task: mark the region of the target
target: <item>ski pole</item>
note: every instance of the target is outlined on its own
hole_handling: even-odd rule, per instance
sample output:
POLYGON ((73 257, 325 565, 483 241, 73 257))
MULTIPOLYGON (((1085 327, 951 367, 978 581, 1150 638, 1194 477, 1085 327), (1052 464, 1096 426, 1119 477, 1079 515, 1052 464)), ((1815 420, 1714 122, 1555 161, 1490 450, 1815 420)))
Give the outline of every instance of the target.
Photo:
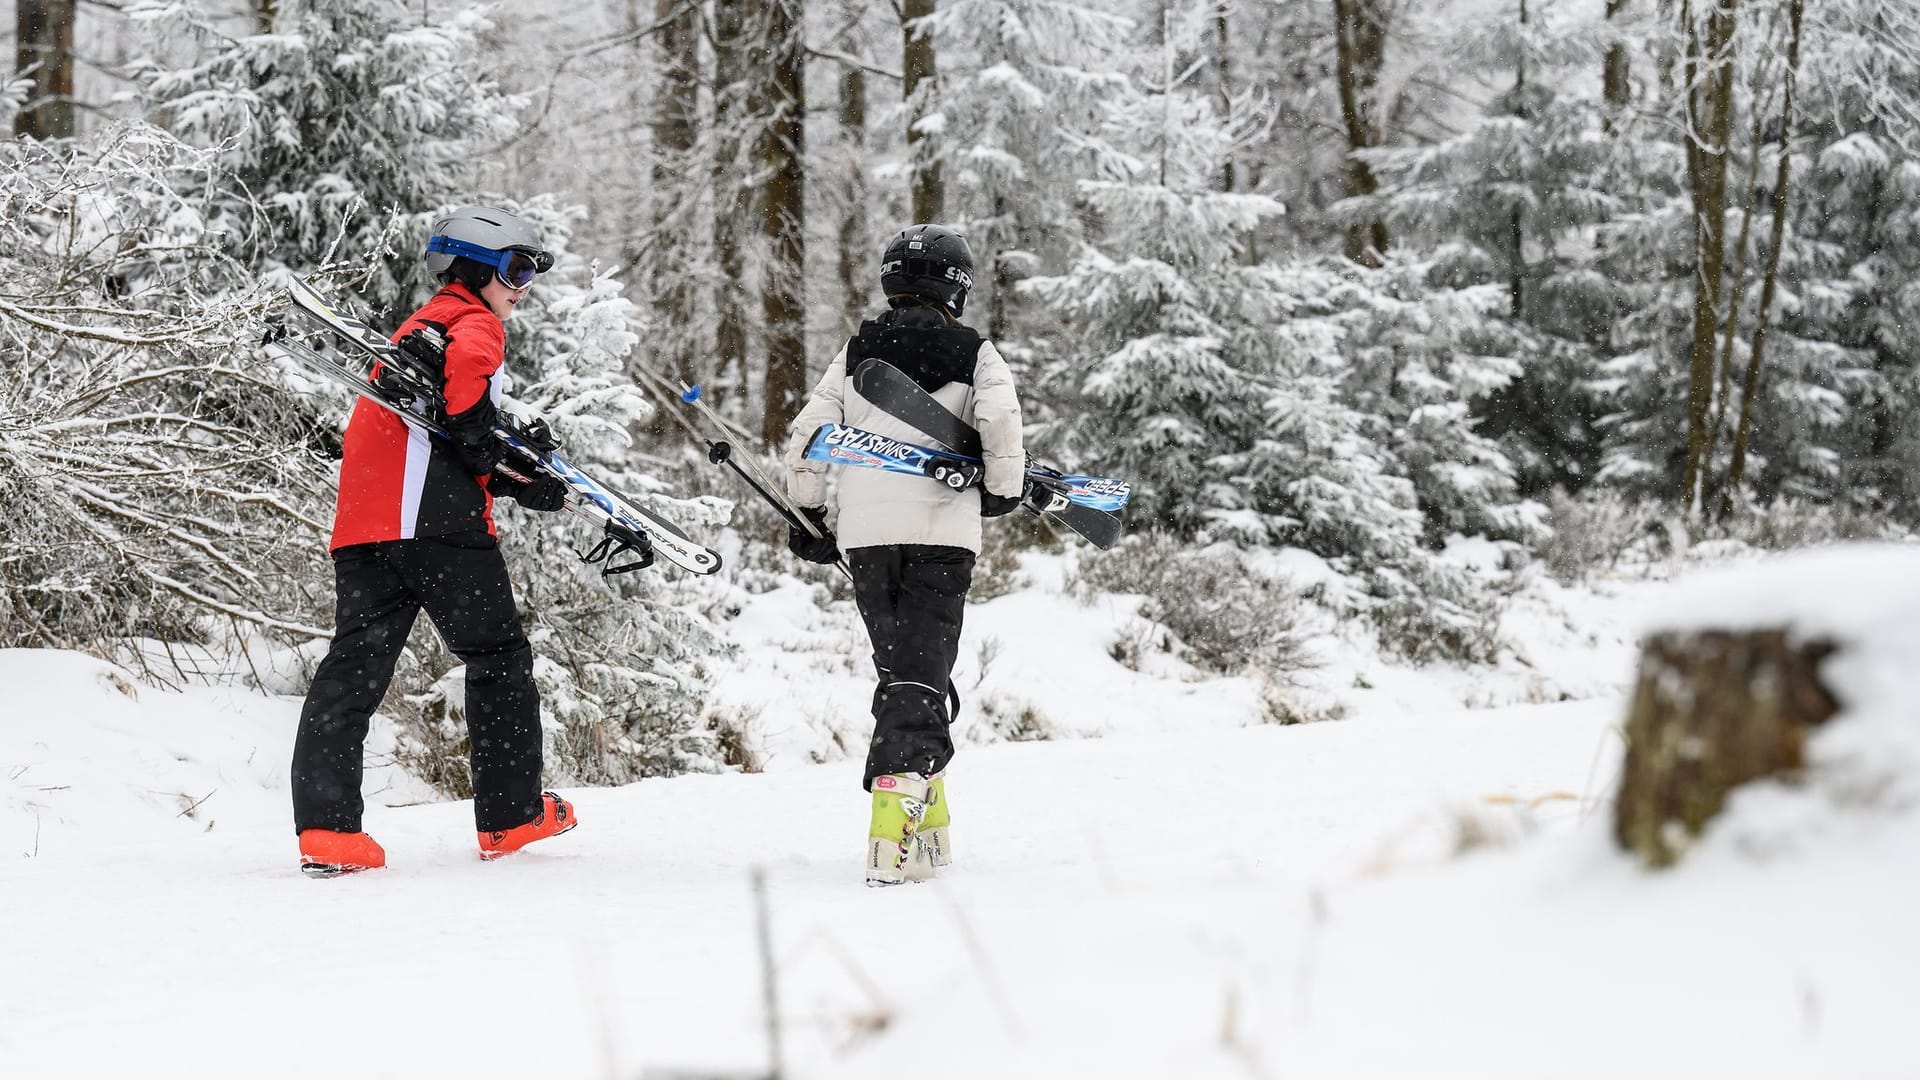
MULTIPOLYGON (((760 468, 750 453, 747 457, 747 466, 751 473, 741 467, 728 440, 729 431, 726 421, 704 400, 700 386, 681 383, 680 397, 683 402, 692 405, 714 428, 720 436, 720 440, 702 439, 707 443, 709 460, 729 467, 793 527, 800 529, 816 539, 822 539, 825 535, 760 468)), ((844 556, 834 563, 850 583, 854 580, 844 556)))
POLYGON ((728 464, 785 518, 818 540, 823 534, 764 473, 750 455, 747 464, 754 471, 751 477, 733 461, 730 446, 726 441, 729 431, 725 421, 705 400, 700 386, 681 383, 681 400, 695 407, 715 428, 721 436, 721 442, 708 441, 710 461, 728 464), (717 451, 716 447, 726 447, 726 451, 717 451))
POLYGON ((817 539, 821 536, 810 520, 788 508, 784 500, 779 500, 758 480, 740 467, 734 459, 732 444, 726 441, 707 440, 709 462, 727 465, 746 483, 778 512, 789 524, 807 531, 817 539))

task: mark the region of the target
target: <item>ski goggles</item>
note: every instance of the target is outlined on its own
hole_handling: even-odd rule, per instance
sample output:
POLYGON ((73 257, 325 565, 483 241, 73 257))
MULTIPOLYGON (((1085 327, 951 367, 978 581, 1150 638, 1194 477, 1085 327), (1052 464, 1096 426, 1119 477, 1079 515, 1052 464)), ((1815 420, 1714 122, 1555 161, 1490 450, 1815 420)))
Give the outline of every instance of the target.
POLYGON ((493 249, 445 236, 431 237, 427 247, 428 253, 441 253, 465 258, 494 269, 499 280, 510 288, 520 290, 528 288, 533 282, 537 274, 550 270, 553 264, 553 256, 545 251, 530 251, 517 248, 493 249))

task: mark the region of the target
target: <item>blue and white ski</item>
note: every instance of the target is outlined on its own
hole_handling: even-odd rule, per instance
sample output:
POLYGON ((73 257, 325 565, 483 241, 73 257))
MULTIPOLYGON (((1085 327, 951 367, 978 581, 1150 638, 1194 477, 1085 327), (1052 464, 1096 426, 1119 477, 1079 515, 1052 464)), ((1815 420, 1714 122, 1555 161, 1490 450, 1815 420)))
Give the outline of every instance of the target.
MULTIPOLYGON (((978 432, 893 365, 871 357, 855 367, 852 379, 856 392, 883 411, 923 432, 944 448, 964 454, 979 455, 981 442, 978 432)), ((1065 504, 1042 508, 1029 501, 1025 508, 1067 528, 1102 550, 1113 548, 1124 532, 1118 511, 1105 511, 1060 500, 1065 504)))
MULTIPOLYGON (((808 459, 834 464, 871 468, 900 474, 930 477, 958 490, 978 485, 984 477, 984 465, 980 457, 930 448, 846 425, 823 423, 810 440, 804 456, 808 459)), ((1050 469, 1028 468, 1027 476, 1063 495, 1072 504, 1110 512, 1124 508, 1132 490, 1128 482, 1109 478, 1060 473, 1050 469)))

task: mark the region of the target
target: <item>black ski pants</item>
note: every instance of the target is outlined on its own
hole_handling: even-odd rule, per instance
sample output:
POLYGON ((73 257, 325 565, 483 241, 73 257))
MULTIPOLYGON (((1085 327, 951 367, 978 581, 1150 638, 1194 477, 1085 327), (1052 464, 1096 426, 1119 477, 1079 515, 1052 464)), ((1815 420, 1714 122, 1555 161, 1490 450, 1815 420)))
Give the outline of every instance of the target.
POLYGON ((952 693, 951 674, 957 658, 966 598, 975 560, 974 553, 958 547, 922 545, 887 545, 852 549, 846 553, 854 584, 856 601, 871 637, 878 680, 873 706, 875 723, 863 781, 868 790, 877 776, 908 772, 930 775, 944 769, 954 753, 949 728, 958 697, 952 693))
POLYGON ((542 741, 530 646, 520 627, 505 562, 494 538, 482 532, 349 546, 335 552, 336 628, 331 647, 317 670, 302 711, 291 770, 295 830, 318 828, 351 833, 362 828, 363 749, 371 717, 383 698, 418 612, 424 608, 450 651, 465 662, 466 708, 477 832, 502 831, 530 821, 541 811, 542 741))

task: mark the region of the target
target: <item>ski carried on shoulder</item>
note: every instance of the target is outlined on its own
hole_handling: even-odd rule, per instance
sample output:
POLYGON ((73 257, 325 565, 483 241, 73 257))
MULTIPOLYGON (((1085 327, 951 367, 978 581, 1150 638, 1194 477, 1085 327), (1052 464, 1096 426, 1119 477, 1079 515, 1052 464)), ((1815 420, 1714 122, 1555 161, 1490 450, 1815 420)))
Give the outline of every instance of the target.
MULTIPOLYGON (((870 359, 858 365, 852 376, 855 390, 881 410, 925 433, 948 450, 967 457, 978 457, 982 445, 977 432, 896 367, 882 360, 870 359)), ((1058 510, 1042 512, 1042 516, 1052 518, 1103 550, 1112 547, 1121 537, 1122 523, 1117 513, 1127 503, 1124 493, 1113 507, 1107 508, 1073 500, 1058 510)), ((1065 478, 1058 471, 1039 466, 1028 472, 1065 478)), ((1109 481, 1130 494, 1130 486, 1121 481, 1109 481)))
MULTIPOLYGON (((986 467, 980 457, 924 446, 844 424, 824 423, 814 433, 804 455, 808 460, 870 468, 899 474, 931 477, 957 491, 981 485, 986 467)), ((1064 497, 1066 503, 1104 512, 1112 512, 1124 508, 1130 493, 1129 483, 1109 478, 1059 472, 1037 467, 1025 470, 1028 478, 1064 497)))
MULTIPOLYGON (((438 416, 444 415, 441 374, 361 321, 335 308, 296 275, 288 289, 289 307, 270 328, 264 345, 398 415, 402 420, 440 438, 449 437, 438 416)), ((581 558, 590 563, 606 563, 603 574, 621 573, 650 566, 656 553, 686 571, 704 575, 715 573, 722 563, 718 554, 695 542, 673 522, 590 477, 553 450, 542 451, 527 442, 524 433, 503 422, 493 434, 513 452, 501 467, 523 481, 534 471, 554 476, 568 485, 567 509, 601 527, 601 541, 581 558), (631 554, 638 560, 615 566, 612 560, 631 554)))

